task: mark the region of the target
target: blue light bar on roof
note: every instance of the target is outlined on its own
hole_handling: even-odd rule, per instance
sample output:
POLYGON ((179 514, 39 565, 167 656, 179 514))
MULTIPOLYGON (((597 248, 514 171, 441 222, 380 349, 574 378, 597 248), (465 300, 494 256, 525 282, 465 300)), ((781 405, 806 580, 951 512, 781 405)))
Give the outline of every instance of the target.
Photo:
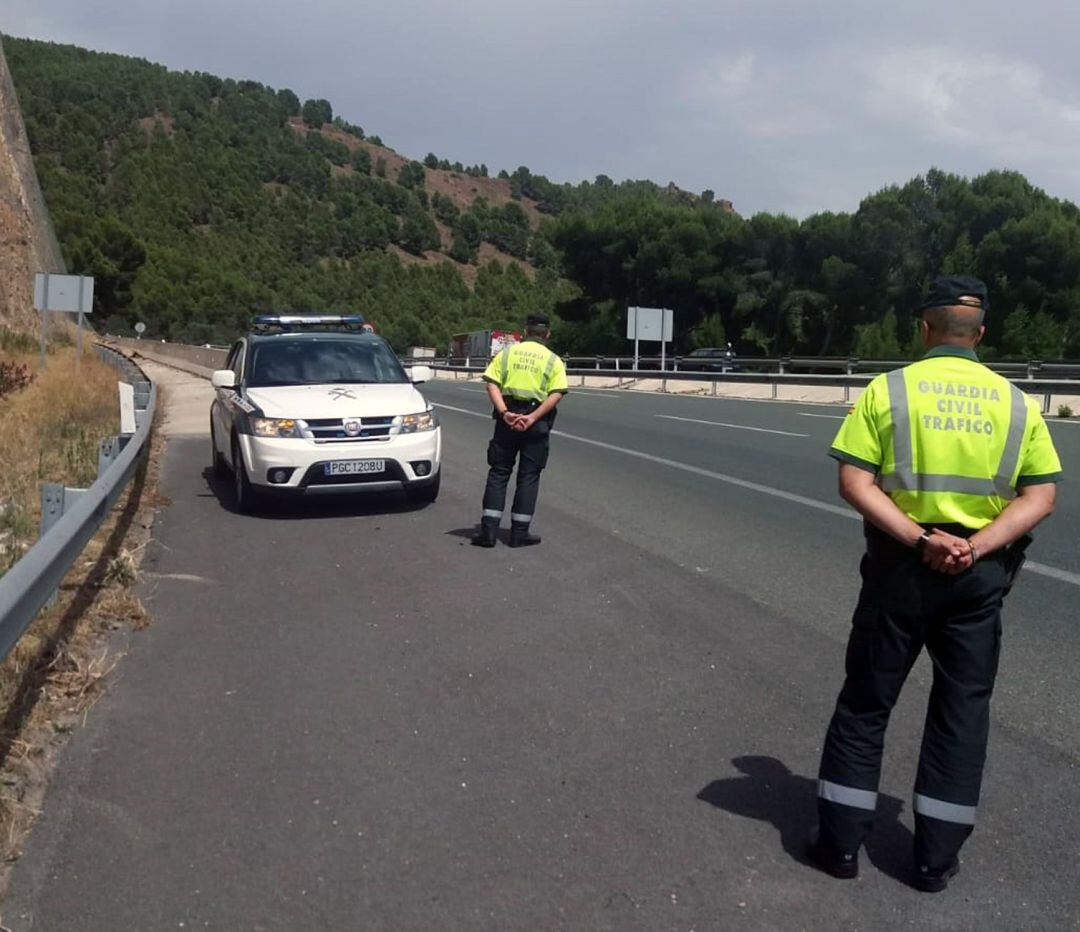
POLYGON ((353 327, 360 328, 364 323, 364 317, 358 314, 353 315, 256 315, 253 322, 255 329, 263 329, 276 328, 289 329, 307 327, 323 327, 330 326, 353 327))

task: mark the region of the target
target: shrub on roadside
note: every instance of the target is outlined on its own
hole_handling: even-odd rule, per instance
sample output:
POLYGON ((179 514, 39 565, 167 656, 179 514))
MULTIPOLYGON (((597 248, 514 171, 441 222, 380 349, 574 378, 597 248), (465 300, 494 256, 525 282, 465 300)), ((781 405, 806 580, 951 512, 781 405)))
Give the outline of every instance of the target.
POLYGON ((1061 404, 1058 406, 1057 413, 1058 417, 1063 418, 1068 418, 1073 416, 1073 410, 1068 404, 1061 404))
POLYGON ((33 374, 28 364, 11 361, 0 361, 0 398, 20 390, 28 386, 33 381, 33 374))

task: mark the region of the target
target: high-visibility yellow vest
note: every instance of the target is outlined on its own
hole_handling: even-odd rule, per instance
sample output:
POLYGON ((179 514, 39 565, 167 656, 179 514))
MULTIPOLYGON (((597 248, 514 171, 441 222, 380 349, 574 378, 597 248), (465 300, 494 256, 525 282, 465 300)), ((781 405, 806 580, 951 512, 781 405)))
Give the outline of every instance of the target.
POLYGON ((1007 380, 979 363, 972 349, 938 345, 917 363, 874 378, 844 421, 829 452, 834 458, 876 473, 881 487, 913 520, 923 524, 954 523, 976 530, 990 523, 1014 497, 1020 485, 1061 481, 1061 466, 1048 429, 1035 401, 1007 380))
POLYGON ((483 376, 484 380, 500 386, 503 395, 521 401, 543 402, 552 392, 566 393, 568 389, 565 366, 562 360, 539 341, 527 340, 504 348, 492 359, 483 376))

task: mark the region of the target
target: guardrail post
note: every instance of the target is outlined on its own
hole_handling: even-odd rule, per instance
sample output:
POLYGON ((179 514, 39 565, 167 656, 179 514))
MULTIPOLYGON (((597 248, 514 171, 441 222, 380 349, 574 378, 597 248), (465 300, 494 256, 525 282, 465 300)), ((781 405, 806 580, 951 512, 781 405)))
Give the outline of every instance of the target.
MULTIPOLYGON (((63 511, 64 487, 57 483, 44 483, 41 488, 41 510, 39 530, 39 540, 62 517, 63 511)), ((51 607, 58 599, 58 590, 53 590, 46 601, 44 606, 51 607)))
POLYGON ((39 530, 39 537, 44 536, 47 531, 60 520, 63 514, 64 506, 64 485, 57 483, 43 483, 41 487, 41 510, 39 530))
POLYGON ((790 363, 790 357, 780 357, 778 360, 778 374, 782 375, 785 374, 786 368, 790 363))
POLYGON ((844 388, 843 397, 844 403, 850 403, 850 386, 845 383, 844 388))
POLYGON ((597 356, 595 360, 595 367, 596 371, 599 371, 601 367, 601 357, 597 356))
POLYGON ((101 439, 99 446, 99 450, 97 474, 100 477, 115 460, 121 451, 122 447, 119 436, 111 436, 101 439))
POLYGON ((774 380, 771 384, 771 394, 772 400, 778 400, 778 382, 774 380))
POLYGON ((1047 392, 1044 397, 1043 414, 1049 414, 1051 406, 1051 393, 1047 392))

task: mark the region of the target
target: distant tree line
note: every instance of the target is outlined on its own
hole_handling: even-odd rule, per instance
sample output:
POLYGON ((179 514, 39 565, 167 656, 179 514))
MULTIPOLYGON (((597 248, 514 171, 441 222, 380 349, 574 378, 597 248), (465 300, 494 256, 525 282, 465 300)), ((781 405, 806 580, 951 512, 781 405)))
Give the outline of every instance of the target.
POLYGON ((987 281, 992 295, 983 355, 1058 358, 1080 355, 1080 213, 1074 204, 1052 198, 1015 172, 993 171, 971 180, 935 170, 865 198, 855 213, 820 213, 801 221, 762 213, 747 219, 697 203, 682 204, 628 192, 587 209, 563 211, 548 233, 562 258, 564 273, 581 287, 581 295, 557 308, 572 333, 566 339, 577 349, 612 351, 622 346, 624 307, 629 304, 676 308, 677 343, 685 348, 731 340, 740 351, 761 353, 856 354, 865 357, 901 357, 917 352, 910 313, 931 277, 940 274, 973 274, 987 281))
POLYGON ((995 171, 970 180, 937 170, 868 196, 854 213, 819 213, 802 220, 767 213, 742 218, 707 190, 698 195, 648 181, 555 183, 523 166, 499 174, 512 193, 506 204, 479 197, 465 204, 440 191, 427 174, 436 170, 487 178, 487 165, 464 166, 430 154, 390 172, 380 139, 339 117, 325 99, 301 101, 293 91, 196 72, 174 72, 142 60, 5 37, 5 48, 54 224, 72 270, 96 276, 95 316, 108 329, 125 333, 143 319, 150 335, 197 342, 230 340, 256 312, 280 310, 364 311, 396 345, 443 345, 453 331, 513 325, 533 310, 557 315, 556 348, 576 353, 623 352, 626 305, 663 305, 676 311, 676 350, 733 342, 740 352, 904 356, 916 352, 909 315, 930 276, 944 272, 975 274, 989 282, 992 300, 985 354, 1053 358, 1080 355, 1080 215, 1076 206, 1045 194, 1015 172, 995 171), (532 275, 513 265, 484 265, 471 288, 451 263, 402 264, 391 247, 421 256, 441 251, 460 263, 477 263, 484 242, 532 266, 532 275))

